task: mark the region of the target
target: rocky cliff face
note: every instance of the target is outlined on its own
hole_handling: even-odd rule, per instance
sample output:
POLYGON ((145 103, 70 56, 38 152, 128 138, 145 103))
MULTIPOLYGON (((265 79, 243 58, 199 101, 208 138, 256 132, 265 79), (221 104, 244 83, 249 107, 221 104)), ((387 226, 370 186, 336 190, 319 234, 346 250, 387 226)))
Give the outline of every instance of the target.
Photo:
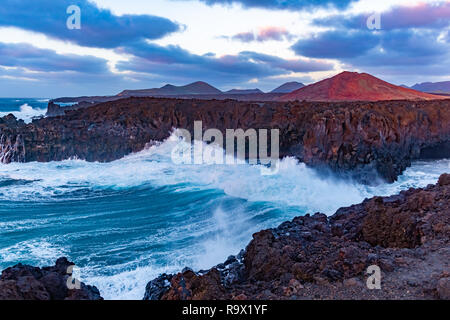
POLYGON ((0 139, 0 163, 21 162, 26 162, 25 151, 25 144, 22 135, 16 132, 26 125, 23 121, 17 121, 13 115, 8 115, 0 119, 0 139))
POLYGON ((277 228, 256 233, 247 248, 236 257, 231 257, 223 264, 209 270, 197 272, 187 269, 177 275, 163 275, 147 284, 145 299, 191 300, 202 299, 421 299, 450 299, 450 174, 441 176, 437 185, 421 189, 405 191, 395 196, 383 198, 375 197, 360 204, 338 210, 331 218, 319 213, 296 218, 290 222, 285 222, 277 228), (381 270, 381 290, 370 290, 366 284, 369 276, 366 272, 369 266, 378 266, 381 270))
POLYGON ((77 110, 68 111, 65 116, 41 119, 27 125, 9 116, 0 120, 1 152, 0 158, 3 163, 15 161, 21 162, 62 160, 75 157, 89 161, 107 162, 118 159, 130 153, 140 151, 153 142, 166 139, 174 128, 185 128, 193 132, 194 121, 202 120, 204 130, 215 127, 225 133, 225 129, 280 129, 280 156, 294 156, 310 166, 328 168, 336 172, 351 175, 364 182, 374 181, 378 175, 391 183, 410 165, 412 160, 422 157, 450 157, 450 100, 441 100, 417 102, 406 101, 321 103, 305 102, 270 102, 262 103, 240 102, 233 100, 218 101, 145 98, 128 98, 77 110))
POLYGON ((102 300, 98 288, 80 283, 79 289, 69 289, 67 284, 70 276, 67 269, 74 264, 70 262, 65 258, 61 258, 56 261, 55 266, 40 268, 20 264, 3 271, 0 277, 0 300, 102 300))

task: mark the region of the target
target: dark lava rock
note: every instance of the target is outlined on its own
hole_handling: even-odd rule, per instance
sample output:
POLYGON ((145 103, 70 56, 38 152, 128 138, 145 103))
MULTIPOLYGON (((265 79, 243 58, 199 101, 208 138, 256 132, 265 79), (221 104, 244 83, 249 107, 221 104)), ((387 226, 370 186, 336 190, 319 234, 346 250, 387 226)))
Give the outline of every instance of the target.
POLYGON ((445 300, 450 300, 450 277, 445 277, 447 278, 442 278, 438 281, 437 292, 440 299, 445 300))
POLYGON ((142 300, 160 300, 163 295, 169 290, 170 286, 170 282, 173 276, 165 274, 162 274, 162 275, 155 279, 149 282, 146 287, 144 299, 142 300))
MULTIPOLYGON (((323 214, 306 215, 281 224, 278 228, 257 232, 248 246, 237 258, 232 256, 224 263, 200 274, 190 270, 171 276, 161 276, 166 280, 163 290, 158 290, 157 298, 170 300, 221 299, 393 299, 432 299, 437 296, 443 299, 448 299, 450 264, 450 185, 447 181, 449 175, 442 175, 437 185, 431 185, 424 189, 412 189, 402 192, 397 196, 383 198, 377 197, 365 201, 361 204, 339 209, 335 215, 329 218, 323 214), (368 267, 374 265, 380 268, 384 280, 382 290, 370 290, 366 285, 368 267), (446 275, 439 278, 439 274, 446 275)), ((150 282, 145 296, 152 295, 155 284, 160 283, 161 277, 150 282)))
POLYGON ((0 276, 0 300, 103 300, 97 287, 80 283, 80 289, 69 289, 67 285, 70 274, 67 273, 70 266, 74 265, 65 258, 61 258, 56 261, 55 266, 40 268, 19 264, 10 268, 5 269, 0 276))

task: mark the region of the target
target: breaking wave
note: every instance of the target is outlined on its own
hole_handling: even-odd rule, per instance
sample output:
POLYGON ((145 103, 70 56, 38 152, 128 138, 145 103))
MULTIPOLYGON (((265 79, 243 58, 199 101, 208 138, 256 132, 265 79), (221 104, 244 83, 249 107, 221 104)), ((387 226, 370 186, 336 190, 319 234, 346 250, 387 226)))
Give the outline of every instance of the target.
POLYGON ((237 254, 250 240, 253 233, 265 228, 273 227, 296 216, 317 212, 332 214, 340 207, 351 205, 375 195, 390 195, 411 187, 422 187, 436 182, 440 174, 449 171, 450 160, 414 163, 396 183, 369 187, 350 181, 344 181, 331 176, 323 177, 317 172, 292 158, 286 158, 281 161, 278 175, 263 176, 259 166, 247 165, 175 165, 171 159, 171 151, 179 144, 185 144, 173 136, 164 142, 149 149, 110 163, 90 163, 80 160, 68 160, 59 162, 0 165, 0 267, 4 268, 19 262, 39 265, 52 264, 57 257, 65 254, 81 268, 82 280, 98 286, 103 296, 110 299, 142 299, 146 282, 164 272, 175 272, 187 266, 203 270, 223 261, 231 254, 237 254))

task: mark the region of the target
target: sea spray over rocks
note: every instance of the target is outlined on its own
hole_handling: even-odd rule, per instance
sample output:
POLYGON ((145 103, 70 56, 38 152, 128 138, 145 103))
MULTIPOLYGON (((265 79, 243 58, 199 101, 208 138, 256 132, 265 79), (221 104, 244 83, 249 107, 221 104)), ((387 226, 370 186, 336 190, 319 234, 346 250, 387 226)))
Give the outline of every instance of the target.
POLYGON ((180 274, 172 275, 166 274, 147 284, 146 299, 298 299, 306 298, 313 299, 426 299, 435 298, 448 299, 449 256, 450 217, 449 199, 450 175, 442 175, 436 185, 431 185, 423 189, 412 189, 387 198, 376 197, 350 207, 339 209, 335 215, 329 218, 322 214, 307 215, 282 224, 278 228, 257 232, 248 247, 237 256, 231 256, 224 262, 209 270, 194 271, 186 267, 180 274), (382 290, 370 290, 364 284, 367 276, 365 272, 369 266, 378 266, 382 272, 382 290))
POLYGON ((206 271, 194 272, 188 268, 175 275, 164 275, 150 282, 147 286, 145 299, 191 300, 202 299, 334 299, 449 299, 448 283, 450 266, 450 174, 443 174, 436 185, 431 185, 423 189, 411 189, 390 197, 376 197, 347 208, 341 208, 331 218, 319 213, 296 218, 292 221, 281 224, 278 228, 257 232, 243 254, 243 263, 233 257, 223 264, 206 271), (383 281, 379 291, 364 285, 367 271, 374 266, 382 271, 383 281), (235 265, 233 281, 223 281, 230 265, 235 265))
POLYGON ((448 160, 414 163, 396 183, 372 187, 340 180, 332 176, 324 178, 314 170, 292 158, 281 160, 279 174, 272 176, 261 176, 258 166, 224 166, 211 165, 175 166, 170 159, 170 152, 178 141, 169 139, 163 143, 146 150, 109 163, 92 163, 80 160, 44 163, 12 163, 0 166, 0 270, 21 262, 38 266, 49 265, 61 256, 68 256, 80 266, 84 282, 97 286, 105 299, 142 299, 147 282, 163 273, 175 273, 187 265, 196 270, 206 269, 225 261, 227 257, 240 251, 251 239, 252 234, 309 212, 334 213, 338 208, 360 202, 375 195, 391 195, 412 187, 423 187, 438 180, 440 174, 450 168, 448 160), (13 234, 22 234, 19 240, 9 236, 13 234))
POLYGON ((391 183, 416 159, 450 157, 450 124, 449 100, 423 101, 338 102, 334 103, 306 102, 267 102, 262 106, 256 103, 229 100, 219 101, 145 98, 129 98, 99 104, 92 107, 67 112, 65 116, 41 119, 25 127, 0 123, 0 132, 7 132, 9 140, 14 141, 16 136, 22 135, 26 151, 24 162, 62 160, 75 157, 89 161, 109 162, 146 148, 149 142, 166 140, 173 128, 185 129, 192 133, 195 121, 202 121, 204 128, 216 128, 223 133, 228 129, 280 129, 280 157, 293 156, 310 166, 330 169, 335 172, 352 177, 364 183, 371 183, 379 177, 391 183))

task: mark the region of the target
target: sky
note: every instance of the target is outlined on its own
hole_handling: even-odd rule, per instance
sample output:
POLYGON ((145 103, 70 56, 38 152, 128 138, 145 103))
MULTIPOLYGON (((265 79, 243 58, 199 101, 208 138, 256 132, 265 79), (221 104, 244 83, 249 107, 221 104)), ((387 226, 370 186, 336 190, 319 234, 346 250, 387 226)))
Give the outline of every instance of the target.
POLYGON ((264 91, 269 91, 288 81, 297 81, 309 84, 332 76, 344 70, 366 72, 392 83, 410 85, 423 82, 450 81, 450 1, 379 0, 128 0, 3 0, 0 9, 0 97, 47 97, 117 94, 125 89, 138 89, 160 87, 166 84, 183 85, 196 81, 205 81, 222 90, 259 88, 264 91), (79 16, 69 8, 74 5, 79 8, 79 16))

